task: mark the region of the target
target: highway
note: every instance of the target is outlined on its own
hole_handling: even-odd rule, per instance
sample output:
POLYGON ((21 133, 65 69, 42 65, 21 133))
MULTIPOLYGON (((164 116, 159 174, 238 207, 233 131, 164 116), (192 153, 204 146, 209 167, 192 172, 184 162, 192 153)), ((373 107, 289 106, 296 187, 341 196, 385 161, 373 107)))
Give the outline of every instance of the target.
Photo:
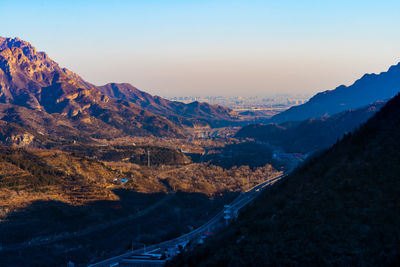
POLYGON ((211 231, 224 223, 224 215, 229 214, 235 217, 238 213, 240 209, 255 199, 262 191, 266 187, 281 179, 284 175, 280 175, 257 185, 247 191, 242 193, 223 210, 221 211, 207 222, 198 228, 188 233, 171 240, 166 241, 143 248, 125 253, 102 261, 88 266, 91 267, 118 266, 118 263, 131 258, 135 255, 139 255, 155 253, 161 253, 170 249, 176 249, 180 245, 183 247, 191 241, 201 238, 205 232, 211 231))

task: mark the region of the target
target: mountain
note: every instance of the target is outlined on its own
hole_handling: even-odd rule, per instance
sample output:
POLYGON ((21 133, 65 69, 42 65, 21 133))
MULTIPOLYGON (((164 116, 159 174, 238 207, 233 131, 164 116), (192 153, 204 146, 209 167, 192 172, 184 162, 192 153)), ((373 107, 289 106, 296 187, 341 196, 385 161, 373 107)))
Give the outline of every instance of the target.
POLYGON ((65 68, 62 68, 44 52, 39 52, 29 43, 18 38, 6 38, 0 37, 0 98, 1 120, 14 123, 47 134, 55 131, 65 135, 63 131, 57 131, 61 126, 67 128, 67 135, 73 134, 75 139, 83 137, 110 138, 129 135, 138 136, 157 136, 180 137, 185 135, 184 125, 195 126, 199 124, 215 126, 232 122, 237 119, 229 108, 196 102, 188 104, 170 101, 157 96, 152 96, 135 88, 128 84, 109 84, 102 86, 97 86, 85 81, 81 77, 65 68))
POLYGON ((397 95, 353 134, 348 134, 339 142, 319 156, 310 160, 268 191, 263 193, 254 203, 240 214, 238 218, 230 227, 207 242, 205 246, 187 252, 170 263, 170 266, 257 266, 263 265, 280 266, 284 265, 297 266, 327 266, 398 266, 400 262, 400 204, 400 141, 400 95, 397 95))
POLYGON ((389 99, 395 95, 400 91, 400 62, 397 65, 391 66, 387 72, 383 72, 379 74, 366 74, 350 86, 346 86, 342 85, 333 90, 322 92, 317 94, 304 104, 296 106, 274 116, 271 121, 275 123, 279 123, 287 121, 297 121, 338 113, 346 110, 359 108, 370 104, 374 102, 389 99))
POLYGON ((270 124, 266 125, 260 124, 254 124, 243 127, 237 132, 236 137, 243 138, 251 138, 277 146, 288 152, 295 153, 307 153, 327 148, 343 137, 343 135, 354 130, 360 125, 365 122, 377 112, 387 102, 383 101, 378 101, 366 107, 354 110, 349 110, 330 116, 309 119, 299 122, 287 122, 279 124, 270 124))
POLYGON ((201 103, 196 101, 188 104, 176 101, 171 101, 157 96, 153 96, 136 88, 129 84, 125 83, 110 83, 102 86, 97 86, 97 89, 105 95, 113 99, 126 100, 133 103, 146 110, 158 115, 164 116, 170 120, 189 126, 202 125, 209 125, 213 127, 232 124, 239 118, 231 109, 217 105, 213 105, 206 103, 201 103))
MULTIPOLYGON (((149 135, 178 137, 183 135, 183 131, 177 125, 162 117, 149 112, 130 102, 113 100, 102 94, 96 88, 65 68, 61 68, 43 52, 39 52, 30 44, 17 38, 0 38, 0 103, 8 104, 8 110, 14 110, 13 106, 29 108, 26 113, 38 111, 46 113, 54 117, 63 116, 63 120, 68 120, 71 125, 77 122, 87 130, 94 128, 95 132, 86 131, 97 137, 106 137, 110 132, 118 132, 122 135, 139 135, 144 136, 149 135), (106 133, 99 136, 95 133, 106 133)), ((57 128, 57 123, 49 128, 57 128)), ((24 114, 30 117, 31 114, 24 114)))

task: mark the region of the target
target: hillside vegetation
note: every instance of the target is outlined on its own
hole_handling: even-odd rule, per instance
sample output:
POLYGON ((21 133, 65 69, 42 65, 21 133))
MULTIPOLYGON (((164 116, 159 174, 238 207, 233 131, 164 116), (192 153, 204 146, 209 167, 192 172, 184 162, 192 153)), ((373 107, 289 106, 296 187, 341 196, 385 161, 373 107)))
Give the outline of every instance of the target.
POLYGON ((50 199, 63 201, 72 204, 84 204, 90 201, 99 200, 114 200, 118 198, 110 191, 114 187, 113 180, 116 178, 122 178, 123 176, 109 168, 99 161, 80 156, 73 156, 67 153, 57 151, 37 150, 28 151, 20 148, 9 148, 0 146, 0 193, 2 201, 2 205, 8 206, 11 210, 25 206, 35 200, 46 200, 50 199))
MULTIPOLYGON (((143 151, 143 147, 114 146, 116 152, 102 161, 94 157, 102 158, 113 151, 110 147, 95 147, 85 150, 89 155, 82 155, 72 146, 72 153, 52 150, 0 147, 0 200, 2 204, 0 218, 7 221, 0 223, 0 244, 4 247, 0 254, 0 262, 9 265, 43 265, 43 263, 59 266, 64 264, 70 260, 83 265, 122 253, 131 248, 133 239, 136 247, 161 241, 178 236, 202 224, 241 192, 279 173, 269 165, 252 169, 247 166, 235 167, 228 169, 206 163, 175 162, 170 165, 161 162, 148 167, 145 161, 143 165, 134 163, 129 160, 121 161, 121 158, 135 157, 136 148, 143 151)), ((160 160, 174 151, 170 149, 160 149, 156 147, 146 147, 155 155, 160 154, 160 160)))

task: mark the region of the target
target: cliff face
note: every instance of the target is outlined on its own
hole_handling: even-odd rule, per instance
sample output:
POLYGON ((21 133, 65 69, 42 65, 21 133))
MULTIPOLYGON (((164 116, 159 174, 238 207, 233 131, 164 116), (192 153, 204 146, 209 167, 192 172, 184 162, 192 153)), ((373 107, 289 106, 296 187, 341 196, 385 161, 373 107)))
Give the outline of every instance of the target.
POLYGON ((17 38, 0 38, 0 101, 4 103, 11 103, 26 106, 33 109, 41 109, 40 102, 41 98, 40 94, 43 87, 48 87, 57 82, 69 84, 71 91, 75 89, 70 87, 81 87, 87 89, 91 88, 89 84, 85 82, 77 75, 64 68, 61 68, 58 64, 48 57, 46 53, 37 51, 30 43, 21 40, 17 38))

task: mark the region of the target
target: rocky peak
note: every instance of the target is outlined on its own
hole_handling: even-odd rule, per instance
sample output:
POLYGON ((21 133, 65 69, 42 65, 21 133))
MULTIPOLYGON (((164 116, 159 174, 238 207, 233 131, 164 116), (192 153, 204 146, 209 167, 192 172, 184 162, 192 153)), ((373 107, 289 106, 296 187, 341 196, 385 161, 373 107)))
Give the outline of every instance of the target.
MULTIPOLYGON (((38 52, 34 46, 33 46, 29 43, 18 38, 19 37, 13 38, 8 38, 0 37, 0 51, 4 50, 8 48, 12 49, 13 48, 17 48, 21 49, 24 55, 30 60, 45 60, 49 59, 46 53, 44 52, 38 52)), ((51 63, 55 63, 54 61, 51 63)))
MULTIPOLYGON (((38 52, 35 47, 29 43, 18 38, 8 38, 0 37, 0 102, 16 104, 30 108, 42 110, 42 106, 45 104, 44 99, 48 100, 56 95, 59 97, 64 94, 74 93, 80 88, 89 89, 94 87, 82 79, 76 74, 64 68, 60 68, 60 66, 43 52, 38 52), (43 96, 44 88, 52 88, 46 91, 49 95, 43 96)), ((51 102, 46 102, 46 105, 53 105, 57 98, 53 98, 51 102)))
POLYGON ((23 53, 29 60, 37 60, 42 59, 40 60, 45 60, 48 58, 45 52, 37 52, 36 48, 31 45, 31 44, 16 37, 17 38, 0 38, 0 51, 4 50, 8 48, 10 49, 15 48, 20 48, 23 53))
POLYGON ((6 38, 0 37, 0 61, 2 62, 1 66, 9 66, 5 68, 9 71, 11 69, 15 70, 19 68, 23 71, 27 72, 31 76, 36 72, 45 70, 49 72, 53 71, 60 70, 58 64, 49 58, 46 53, 42 52, 37 52, 36 48, 29 43, 18 38, 6 38))

